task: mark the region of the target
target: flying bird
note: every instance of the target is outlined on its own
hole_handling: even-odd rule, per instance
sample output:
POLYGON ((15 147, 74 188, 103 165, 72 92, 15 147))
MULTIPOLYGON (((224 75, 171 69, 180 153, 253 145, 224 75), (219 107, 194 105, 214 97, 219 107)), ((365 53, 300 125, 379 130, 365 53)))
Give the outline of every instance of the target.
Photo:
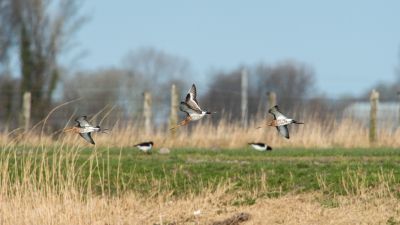
POLYGON ((278 106, 276 105, 270 109, 269 112, 269 113, 273 114, 274 118, 274 120, 270 121, 266 124, 262 126, 257 128, 258 129, 265 126, 272 126, 276 127, 279 132, 285 137, 288 139, 290 138, 289 136, 289 132, 287 126, 287 125, 292 123, 299 124, 303 124, 305 123, 298 122, 292 119, 288 118, 281 113, 283 112, 280 112, 278 106))
POLYGON ((176 126, 170 129, 172 130, 182 125, 185 125, 193 121, 194 121, 198 120, 202 118, 206 115, 215 113, 217 112, 202 111, 199 106, 196 97, 197 93, 196 92, 196 86, 193 84, 186 97, 185 102, 181 102, 180 105, 180 110, 187 113, 187 115, 186 119, 176 126))
POLYGON ((139 156, 142 150, 143 151, 147 154, 147 151, 153 148, 154 147, 156 147, 153 143, 152 141, 148 142, 145 142, 134 145, 133 147, 135 147, 139 148, 140 152, 139 150, 139 156))
POLYGON ((94 145, 95 145, 95 143, 92 138, 91 136, 91 132, 95 131, 97 132, 101 131, 101 128, 98 126, 94 127, 90 125, 90 124, 87 120, 87 116, 82 116, 84 117, 76 118, 75 121, 78 122, 78 125, 74 126, 64 132, 66 132, 73 131, 80 134, 80 136, 90 143, 94 145))
POLYGON ((267 150, 271 151, 272 149, 271 147, 266 145, 267 144, 262 143, 258 142, 260 143, 248 143, 248 145, 250 145, 255 149, 261 151, 267 151, 267 150))

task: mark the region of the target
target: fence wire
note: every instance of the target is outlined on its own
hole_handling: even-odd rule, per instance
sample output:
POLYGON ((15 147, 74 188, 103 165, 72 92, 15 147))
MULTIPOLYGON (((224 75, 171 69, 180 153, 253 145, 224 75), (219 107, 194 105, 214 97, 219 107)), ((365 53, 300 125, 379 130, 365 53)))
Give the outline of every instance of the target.
MULTIPOLYGON (((111 127, 118 123, 118 127, 141 123, 143 119, 143 95, 137 95, 126 98, 122 96, 114 97, 98 95, 98 96, 81 100, 59 108, 52 113, 46 122, 46 132, 53 132, 75 124, 74 118, 86 115, 90 118, 99 113, 97 117, 93 119, 92 124, 97 125, 104 116, 103 126, 111 127), (72 118, 72 122, 68 123, 70 118, 72 118)), ((328 119, 334 119, 339 122, 345 117, 351 117, 368 125, 369 121, 370 103, 357 101, 353 99, 313 98, 281 97, 277 95, 277 104, 282 112, 287 116, 298 120, 312 118, 322 122, 328 119)), ((211 122, 217 123, 224 118, 229 123, 236 124, 241 118, 241 91, 223 91, 215 90, 210 94, 197 97, 202 110, 213 111, 219 112, 211 116, 211 122)), ((1 131, 7 130, 9 131, 22 126, 21 100, 16 93, 12 99, 6 98, 4 94, 0 94, 0 127, 1 131)), ((152 110, 151 121, 155 128, 168 125, 171 109, 170 107, 171 103, 170 98, 158 98, 153 94, 152 103, 152 110)), ((380 102, 378 110, 378 122, 379 126, 389 126, 389 129, 397 129, 399 122, 399 102, 380 102)), ((267 95, 262 95, 248 94, 248 121, 257 118, 266 118, 265 115, 268 115, 269 104, 267 95)), ((50 105, 39 110, 43 110, 43 115, 47 116, 50 111, 59 105, 73 99, 65 99, 63 100, 53 100, 50 105)), ((33 117, 31 121, 31 127, 44 119, 44 117, 38 119, 33 117)), ((187 114, 183 112, 179 112, 179 121, 183 120, 187 114)), ((183 101, 186 93, 180 93, 180 100, 183 101)))

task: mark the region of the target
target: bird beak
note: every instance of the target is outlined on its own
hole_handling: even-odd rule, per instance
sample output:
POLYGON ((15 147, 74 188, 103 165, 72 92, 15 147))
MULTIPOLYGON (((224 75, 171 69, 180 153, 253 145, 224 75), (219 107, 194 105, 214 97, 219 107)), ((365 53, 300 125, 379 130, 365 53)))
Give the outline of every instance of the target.
POLYGON ((67 129, 69 130, 65 130, 64 132, 68 132, 72 130, 73 129, 67 129))
POLYGON ((153 147, 156 147, 154 144, 153 147))

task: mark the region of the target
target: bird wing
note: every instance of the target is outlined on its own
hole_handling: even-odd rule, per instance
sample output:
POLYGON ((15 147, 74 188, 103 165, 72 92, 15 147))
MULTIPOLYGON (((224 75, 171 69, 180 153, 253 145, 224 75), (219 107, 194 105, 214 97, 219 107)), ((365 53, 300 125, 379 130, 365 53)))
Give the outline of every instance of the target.
POLYGON ((281 113, 277 105, 276 105, 270 109, 269 112, 270 113, 274 115, 274 120, 281 119, 287 119, 287 117, 282 114, 282 111, 281 113))
POLYGON ((260 146, 261 147, 265 147, 266 144, 260 142, 256 143, 253 143, 260 146))
POLYGON ((287 126, 288 125, 285 125, 281 126, 276 126, 277 130, 285 137, 288 139, 290 138, 289 136, 289 132, 287 126))
POLYGON ((193 114, 197 115, 202 114, 202 110, 200 108, 196 107, 193 108, 192 106, 185 102, 181 102, 180 105, 180 110, 187 113, 189 115, 193 115, 193 114))
POLYGON ((94 145, 95 145, 95 143, 92 138, 90 133, 79 133, 82 138, 83 138, 90 143, 94 145))
POLYGON ((134 145, 134 147, 141 146, 150 146, 151 143, 147 142, 144 142, 134 145))
POLYGON ((197 109, 201 111, 201 110, 198 103, 196 96, 197 96, 196 86, 193 84, 186 97, 185 102, 193 109, 197 110, 197 109))
POLYGON ((197 96, 196 86, 193 84, 186 97, 185 103, 186 102, 188 102, 190 100, 194 101, 197 105, 198 104, 196 96, 197 96))
POLYGON ((78 122, 80 127, 82 127, 91 126, 89 122, 85 119, 87 119, 87 116, 82 116, 84 117, 76 118, 75 121, 78 122))

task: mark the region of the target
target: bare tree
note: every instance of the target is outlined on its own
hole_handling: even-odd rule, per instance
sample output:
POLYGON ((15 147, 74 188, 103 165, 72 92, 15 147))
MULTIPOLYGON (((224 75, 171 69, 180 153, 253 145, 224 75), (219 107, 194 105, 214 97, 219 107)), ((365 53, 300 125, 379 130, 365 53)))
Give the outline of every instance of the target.
POLYGON ((176 56, 168 54, 154 48, 140 48, 139 50, 130 52, 124 57, 123 61, 123 65, 125 69, 131 73, 131 75, 143 81, 141 85, 145 85, 146 88, 150 88, 153 86, 168 82, 170 80, 176 78, 182 78, 190 72, 190 63, 186 60, 176 56))
MULTIPOLYGON (((227 72, 217 72, 211 75, 212 79, 210 79, 209 88, 207 92, 201 97, 198 98, 204 110, 212 110, 227 113, 232 120, 239 119, 241 115, 241 73, 243 66, 238 67, 240 68, 227 72)), ((249 83, 248 96, 248 114, 250 119, 258 113, 261 101, 260 102, 261 97, 258 93, 258 89, 254 88, 256 83, 254 74, 252 68, 245 68, 248 72, 249 83)), ((212 121, 217 121, 224 115, 220 113, 212 117, 212 121)))
MULTIPOLYGON (((187 91, 192 83, 189 78, 193 73, 189 61, 180 57, 169 54, 154 48, 140 48, 139 50, 130 52, 123 58, 123 66, 132 82, 130 87, 131 93, 127 96, 131 96, 131 99, 138 99, 134 96, 140 96, 144 92, 152 92, 153 111, 153 118, 157 119, 156 123, 166 122, 169 114, 170 97, 171 88, 173 84, 182 91, 179 92, 182 99, 185 96, 187 91)), ((138 101, 134 101, 135 108, 141 108, 142 100, 138 101)))
POLYGON ((6 70, 8 65, 9 55, 10 48, 16 43, 17 26, 18 22, 18 17, 14 15, 13 2, 9 0, 0 0, 0 70, 0 74, 3 75, 6 70))
POLYGON ((6 59, 10 53, 9 49, 12 44, 19 44, 20 53, 21 75, 21 94, 26 91, 32 92, 32 117, 37 120, 42 118, 51 100, 52 95, 60 76, 58 59, 59 55, 69 47, 69 38, 80 26, 84 18, 77 15, 80 4, 79 0, 60 0, 56 1, 36 0, 0 0, 0 32, 6 32, 5 38, 0 38, 0 45, 5 51, 0 55, 0 59, 6 59))
POLYGON ((217 111, 224 111, 232 113, 234 118, 239 118, 241 111, 240 112, 241 106, 241 74, 240 70, 235 70, 227 73, 223 72, 219 72, 213 75, 210 80, 208 92, 206 94, 199 98, 200 103, 205 110, 211 109, 217 111))
POLYGON ((63 101, 69 101, 84 97, 84 100, 76 103, 75 105, 80 112, 85 114, 90 113, 95 113, 99 111, 103 108, 108 105, 112 106, 117 105, 126 106, 128 102, 129 98, 126 99, 125 92, 131 84, 124 71, 116 69, 107 69, 89 73, 85 73, 79 72, 67 79, 63 80, 63 101))
POLYGON ((4 122, 4 124, 0 126, 0 127, 5 128, 9 126, 12 121, 13 117, 12 116, 15 111, 15 109, 13 106, 13 101, 18 101, 18 95, 15 93, 19 83, 17 79, 11 77, 9 74, 5 76, 0 76, 0 109, 2 109, 0 112, 0 118, 3 118, 4 122))
POLYGON ((69 78, 64 78, 62 82, 63 92, 62 97, 63 101, 68 101, 80 98, 85 99, 74 104, 76 107, 67 112, 70 116, 76 108, 80 114, 92 114, 98 112, 107 105, 116 107, 108 117, 118 118, 120 122, 130 120, 140 120, 143 109, 143 93, 148 92, 152 93, 152 117, 155 121, 155 125, 168 122, 168 117, 170 112, 171 88, 173 84, 181 90, 182 100, 186 94, 186 91, 191 85, 184 85, 187 76, 191 74, 190 69, 190 65, 188 61, 151 48, 143 48, 139 50, 130 52, 123 60, 124 69, 116 68, 104 69, 92 72, 79 72, 69 78))
MULTIPOLYGON (((313 71, 306 65, 299 63, 288 61, 271 67, 261 63, 254 66, 246 66, 248 73, 249 80, 248 107, 249 119, 260 113, 262 114, 268 110, 267 106, 267 92, 275 92, 277 95, 277 101, 281 109, 289 110, 300 109, 303 104, 311 104, 321 108, 320 101, 316 99, 309 99, 312 95, 315 88, 315 77, 313 71)), ((221 111, 223 110, 230 115, 231 120, 240 118, 241 88, 241 80, 240 71, 245 66, 242 66, 230 72, 218 72, 211 75, 212 77, 208 92, 204 97, 200 97, 200 102, 203 108, 221 111)), ((218 120, 221 114, 212 117, 218 120)))
POLYGON ((258 90, 265 90, 265 92, 275 92, 277 95, 277 101, 281 109, 292 110, 300 107, 301 99, 312 97, 312 95, 315 90, 315 76, 313 70, 308 66, 304 64, 292 61, 285 61, 287 62, 280 63, 272 67, 268 67, 260 64, 256 70, 260 82, 259 83, 258 90))

